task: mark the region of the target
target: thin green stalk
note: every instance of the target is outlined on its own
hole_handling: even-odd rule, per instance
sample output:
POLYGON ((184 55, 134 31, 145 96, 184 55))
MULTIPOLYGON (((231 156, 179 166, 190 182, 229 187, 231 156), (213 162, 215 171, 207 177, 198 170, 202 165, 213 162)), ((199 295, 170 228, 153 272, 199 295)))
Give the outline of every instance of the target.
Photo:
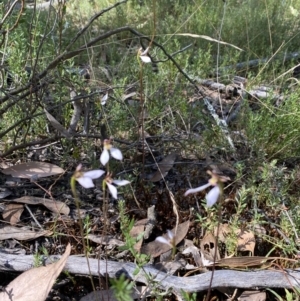
POLYGON ((71 190, 73 194, 77 210, 78 219, 80 228, 80 233, 82 238, 82 242, 84 253, 86 258, 89 271, 89 274, 93 290, 94 291, 96 291, 93 281, 91 270, 89 262, 87 249, 84 234, 84 230, 82 221, 80 215, 80 200, 77 193, 76 188, 76 179, 73 174, 73 176, 71 178, 71 183, 70 181, 71 189, 71 190))

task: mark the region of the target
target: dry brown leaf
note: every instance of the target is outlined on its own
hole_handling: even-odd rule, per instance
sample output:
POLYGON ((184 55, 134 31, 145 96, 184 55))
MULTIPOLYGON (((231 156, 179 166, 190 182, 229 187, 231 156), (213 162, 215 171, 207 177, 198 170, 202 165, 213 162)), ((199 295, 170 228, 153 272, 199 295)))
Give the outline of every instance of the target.
POLYGON ((0 188, 0 199, 3 199, 7 197, 12 194, 12 191, 7 188, 0 188))
POLYGON ((5 169, 9 167, 8 163, 3 161, 1 162, 0 163, 0 167, 1 169, 5 169))
POLYGON ((254 255, 255 241, 255 237, 253 233, 253 232, 245 230, 241 231, 240 229, 237 231, 238 241, 237 243, 238 251, 249 251, 252 253, 252 257, 254 255))
POLYGON ((115 238, 112 236, 107 235, 105 236, 90 234, 89 234, 85 237, 90 240, 96 243, 104 245, 122 246, 124 245, 124 242, 115 238))
POLYGON ((218 240, 221 242, 225 243, 227 235, 231 232, 231 231, 228 224, 219 224, 219 226, 217 227, 215 227, 214 232, 215 237, 217 237, 218 234, 218 240), (218 229, 219 227, 219 231, 218 229))
POLYGON ((60 174, 64 172, 64 170, 58 166, 48 163, 44 162, 32 161, 33 162, 29 162, 16 165, 2 170, 2 173, 18 178, 27 178, 27 179, 47 177, 60 174))
POLYGON ((13 226, 15 225, 20 221, 20 217, 24 209, 24 206, 21 204, 17 204, 11 203, 13 204, 7 204, 2 214, 4 220, 9 223, 13 226))
POLYGON ((134 226, 140 226, 141 225, 146 226, 148 224, 149 220, 149 218, 146 218, 139 220, 134 223, 134 226))
POLYGON ((224 266, 232 268, 241 268, 256 267, 260 266, 269 265, 269 262, 279 258, 277 257, 273 257, 253 256, 241 256, 239 257, 222 258, 215 264, 219 266, 224 266))
POLYGON ((158 163, 158 169, 154 174, 150 176, 149 180, 152 182, 156 182, 159 181, 168 174, 169 171, 173 166, 177 155, 175 153, 171 153, 162 160, 162 161, 158 163))
POLYGON ((14 280, 5 288, 5 292, 0 293, 0 301, 44 301, 47 297, 56 279, 59 275, 64 267, 68 258, 70 254, 71 248, 69 243, 65 252, 62 256, 59 261, 44 267, 45 266, 34 268, 23 273, 14 280))
POLYGON ((44 110, 46 114, 46 116, 52 126, 57 130, 65 137, 69 139, 72 138, 73 135, 64 128, 50 113, 44 108, 44 110))
MULTIPOLYGON (((156 257, 170 250, 171 250, 171 246, 167 244, 162 243, 158 241, 155 240, 145 245, 141 248, 141 253, 145 254, 150 255, 153 257, 156 257)), ((182 241, 185 237, 188 231, 189 227, 189 221, 187 221, 183 223, 178 225, 177 231, 175 237, 175 245, 176 245, 182 241)), ((164 233, 163 238, 169 239, 168 235, 164 233)), ((175 232, 175 228, 171 230, 174 236, 175 232)))
POLYGON ((186 267, 187 263, 185 259, 181 258, 173 261, 162 261, 158 263, 157 262, 154 266, 157 270, 162 271, 171 275, 174 275, 179 269, 183 269, 186 267))
POLYGON ((212 233, 211 232, 207 232, 206 234, 200 242, 200 245, 201 251, 204 257, 204 260, 208 260, 212 262, 217 261, 220 259, 220 256, 218 248, 216 239, 212 233), (217 246, 217 250, 216 248, 217 246))
POLYGON ((41 236, 49 236, 53 233, 52 232, 47 230, 37 231, 39 232, 32 231, 24 227, 25 228, 21 228, 10 226, 6 226, 2 228, 0 228, 0 240, 10 239, 25 240, 29 240, 34 239, 41 236))
POLYGON ((191 253, 195 262, 197 266, 198 267, 203 266, 203 263, 201 257, 199 248, 196 247, 193 242, 187 239, 185 239, 185 243, 184 245, 185 249, 182 252, 182 254, 189 254, 191 253))
POLYGON ((240 301, 265 301, 266 299, 266 292, 260 291, 251 291, 247 290, 249 291, 244 291, 239 297, 237 300, 240 301))
POLYGON ((17 203, 23 203, 33 205, 43 205, 50 210, 55 213, 58 213, 68 215, 70 211, 70 209, 66 204, 62 202, 49 199, 42 198, 38 197, 29 196, 25 196, 23 197, 11 200, 10 201, 17 203))
MULTIPOLYGON (((146 222, 147 224, 148 219, 142 219, 144 220, 137 221, 134 225, 132 229, 130 230, 130 234, 132 238, 137 239, 137 238, 140 234, 144 232, 145 226, 146 222)), ((143 241, 143 236, 141 236, 139 241, 135 243, 134 248, 137 252, 141 252, 140 251, 143 241)))
MULTIPOLYGON (((251 251, 253 256, 254 255, 255 241, 255 237, 253 232, 247 230, 243 230, 239 229, 235 231, 235 234, 237 238, 237 250, 240 251, 251 251)), ((219 240, 220 241, 224 243, 226 242, 226 238, 231 232, 230 226, 227 224, 223 224, 219 225, 219 230, 218 234, 219 240)), ((215 235, 217 235, 217 227, 215 227, 214 232, 215 235)))

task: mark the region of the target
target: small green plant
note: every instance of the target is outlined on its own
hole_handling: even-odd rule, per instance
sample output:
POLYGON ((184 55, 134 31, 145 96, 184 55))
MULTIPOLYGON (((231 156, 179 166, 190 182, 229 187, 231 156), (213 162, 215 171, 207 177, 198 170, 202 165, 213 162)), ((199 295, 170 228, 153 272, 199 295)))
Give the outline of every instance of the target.
MULTIPOLYGON (((91 216, 87 215, 84 220, 83 223, 83 228, 85 236, 86 238, 88 235, 91 231, 91 222, 90 217, 91 216)), ((87 239, 86 246, 86 250, 87 254, 88 254, 92 253, 92 249, 89 244, 89 239, 87 239)))
POLYGON ((132 295, 131 297, 132 291, 132 289, 134 285, 134 282, 130 282, 130 280, 126 279, 124 274, 123 274, 117 279, 111 279, 110 281, 111 285, 111 289, 113 290, 115 298, 119 301, 132 301, 132 295))
POLYGON ((285 298, 284 298, 278 294, 275 290, 268 288, 267 287, 267 291, 271 292, 277 299, 277 300, 282 301, 298 301, 299 299, 299 290, 296 288, 294 288, 294 292, 292 292, 286 289, 284 289, 285 291, 285 298))
POLYGON ((158 236, 155 240, 161 243, 169 245, 172 249, 172 253, 171 257, 173 260, 176 252, 176 244, 175 237, 172 231, 171 230, 167 230, 168 239, 167 237, 167 239, 162 236, 158 236))
POLYGON ((36 253, 35 253, 33 257, 34 261, 34 267, 39 267, 44 265, 44 258, 49 256, 48 250, 43 246, 39 249, 41 251, 36 253))
POLYGON ((134 258, 137 265, 137 268, 134 273, 137 274, 140 270, 141 267, 147 263, 148 263, 149 259, 147 255, 141 253, 135 250, 134 245, 141 239, 142 239, 144 233, 141 233, 137 238, 133 238, 130 233, 131 230, 134 224, 134 219, 130 220, 128 216, 126 215, 125 210, 125 202, 121 200, 118 204, 119 213, 120 217, 120 228, 124 237, 125 241, 125 245, 120 248, 122 250, 129 250, 132 255, 134 258))
POLYGON ((197 299, 197 293, 188 293, 184 291, 181 291, 182 296, 185 301, 196 301, 197 299))

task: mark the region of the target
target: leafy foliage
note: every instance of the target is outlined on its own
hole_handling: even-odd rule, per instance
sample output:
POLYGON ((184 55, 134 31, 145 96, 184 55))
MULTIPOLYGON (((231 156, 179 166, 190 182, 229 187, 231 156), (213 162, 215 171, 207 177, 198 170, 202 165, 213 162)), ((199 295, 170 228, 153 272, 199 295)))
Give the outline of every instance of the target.
MULTIPOLYGON (((93 171, 79 173, 75 179, 85 187, 99 189, 96 181, 104 172, 98 170, 102 144, 113 135, 124 156, 124 161, 107 164, 110 155, 118 160, 123 160, 111 147, 105 150, 101 160, 107 171, 106 184, 115 198, 125 198, 127 203, 120 201, 117 208, 120 220, 120 229, 125 242, 123 250, 127 250, 138 265, 136 275, 149 259, 134 248, 137 240, 131 237, 130 231, 134 223, 126 208, 155 203, 160 213, 159 227, 168 229, 175 220, 167 202, 174 197, 180 210, 197 208, 196 218, 203 230, 213 232, 220 220, 218 213, 224 205, 223 219, 231 229, 224 246, 229 254, 238 254, 236 230, 247 228, 253 230, 262 225, 269 231, 263 235, 265 250, 256 250, 264 255, 268 253, 291 256, 297 253, 297 230, 300 226, 297 187, 300 179, 295 167, 299 156, 299 81, 291 78, 291 69, 299 58, 299 16, 300 4, 294 1, 226 0, 204 1, 188 3, 182 0, 149 1, 137 0, 123 0, 112 5, 107 1, 73 1, 53 3, 45 10, 28 4, 24 7, 18 2, 14 8, 6 2, 0 6, 2 38, 1 44, 0 123, 0 154, 4 159, 26 161, 34 160, 47 161, 57 160, 67 169, 74 169, 80 162, 93 167, 93 171), (191 206, 206 193, 183 199, 184 191, 191 187, 200 187, 196 192, 206 189, 207 178, 196 168, 183 168, 175 166, 173 191, 162 176, 163 193, 152 183, 147 182, 151 177, 147 173, 166 153, 179 153, 183 163, 205 161, 200 171, 216 164, 210 162, 211 158, 227 163, 237 171, 236 177, 224 189, 224 201, 216 208, 207 208, 204 201, 191 206), (234 75, 246 77, 247 81, 238 93, 243 98, 236 119, 222 128, 205 104, 203 79, 214 78, 217 83, 225 83, 225 96, 223 104, 218 89, 209 92, 218 118, 225 120, 225 105, 233 99, 227 88, 234 75), (261 84, 274 90, 264 99, 251 95, 250 90, 261 84), (132 185, 118 195, 114 184, 130 183, 126 180, 120 182, 118 173, 126 173, 132 185), (52 155, 51 142, 60 143, 61 151, 52 155), (39 150, 50 145, 44 154, 39 150), (274 231, 282 238, 271 236, 274 231), (293 161, 292 169, 285 168, 293 161), (278 92, 283 98, 274 97, 278 92)), ((117 300, 129 300, 133 284, 122 276, 111 283, 117 300)), ((100 198, 103 203, 104 218, 108 220, 108 202, 104 184, 100 198)), ((84 221, 82 237, 94 230, 88 215, 84 221)), ((209 195, 210 205, 214 205, 219 197, 220 189, 213 183, 213 198, 209 195)), ((196 301, 197 295, 184 293, 184 299, 196 301)), ((88 254, 93 254, 93 244, 87 243, 88 254)), ((101 231, 106 235, 107 225, 105 219, 101 231)), ((286 290, 286 300, 294 296, 286 290)))

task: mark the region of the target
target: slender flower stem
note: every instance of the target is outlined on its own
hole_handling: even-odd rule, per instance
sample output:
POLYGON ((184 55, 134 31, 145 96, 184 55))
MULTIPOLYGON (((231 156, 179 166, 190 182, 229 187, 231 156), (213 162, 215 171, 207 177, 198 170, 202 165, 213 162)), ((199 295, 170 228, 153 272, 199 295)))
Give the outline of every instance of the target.
POLYGON ((176 246, 173 246, 172 250, 171 259, 174 260, 176 252, 176 246))
MULTIPOLYGON (((104 179, 102 183, 103 197, 103 210, 102 208, 103 212, 104 224, 106 225, 107 218, 108 202, 108 190, 106 194, 106 182, 104 179)), ((108 166, 107 167, 108 169, 108 166)))
POLYGON ((72 175, 70 186, 71 186, 71 190, 73 194, 77 210, 78 220, 80 229, 80 233, 82 238, 82 243, 84 251, 85 256, 86 258, 89 271, 89 274, 93 290, 94 291, 96 291, 92 276, 91 271, 90 264, 88 258, 88 253, 85 240, 84 233, 84 229, 82 221, 80 214, 80 200, 77 193, 76 188, 76 178, 73 176, 72 175))

